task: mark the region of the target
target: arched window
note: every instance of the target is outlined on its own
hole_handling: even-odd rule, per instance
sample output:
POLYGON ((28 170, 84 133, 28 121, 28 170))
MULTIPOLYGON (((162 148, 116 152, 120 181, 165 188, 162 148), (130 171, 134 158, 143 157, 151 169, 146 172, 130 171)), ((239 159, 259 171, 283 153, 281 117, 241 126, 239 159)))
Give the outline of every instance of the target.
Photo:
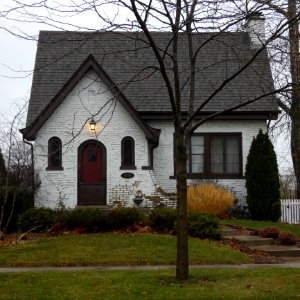
POLYGON ((121 169, 136 169, 135 162, 135 143, 133 138, 128 136, 126 137, 124 137, 121 142, 121 169))
POLYGON ((57 137, 53 137, 49 139, 48 144, 48 165, 47 170, 63 170, 62 165, 62 144, 61 140, 57 137))

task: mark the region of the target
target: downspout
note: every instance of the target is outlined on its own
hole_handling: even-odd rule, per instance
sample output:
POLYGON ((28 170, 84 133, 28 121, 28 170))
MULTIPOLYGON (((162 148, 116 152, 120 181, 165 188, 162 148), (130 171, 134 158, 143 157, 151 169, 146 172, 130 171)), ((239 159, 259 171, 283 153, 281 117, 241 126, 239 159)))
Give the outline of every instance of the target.
POLYGON ((271 120, 272 120, 271 113, 269 113, 267 123, 267 131, 268 137, 270 132, 270 128, 271 120))
POLYGON ((28 141, 27 142, 23 136, 23 142, 26 144, 30 146, 31 150, 31 195, 33 203, 34 206, 35 201, 34 203, 35 186, 35 178, 34 159, 33 144, 28 141))
POLYGON ((154 168, 153 154, 153 150, 157 147, 158 147, 159 143, 159 138, 161 130, 159 129, 155 129, 157 137, 157 140, 154 142, 149 143, 150 153, 150 167, 154 168))

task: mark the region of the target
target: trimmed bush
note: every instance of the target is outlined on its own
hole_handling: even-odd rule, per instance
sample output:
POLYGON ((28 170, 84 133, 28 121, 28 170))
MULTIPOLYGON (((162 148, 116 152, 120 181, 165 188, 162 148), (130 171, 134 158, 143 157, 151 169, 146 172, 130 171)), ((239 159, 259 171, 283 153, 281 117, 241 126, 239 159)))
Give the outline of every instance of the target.
POLYGON ((284 232, 280 232, 278 238, 280 244, 283 245, 292 245, 296 244, 296 238, 294 234, 291 232, 288 231, 284 232))
POLYGON ((151 212, 148 219, 149 221, 149 226, 155 230, 162 232, 174 231, 175 230, 176 216, 176 210, 171 208, 156 208, 151 211, 151 212))
POLYGON ((217 217, 211 214, 200 213, 196 212, 190 212, 188 215, 188 231, 190 236, 201 238, 209 238, 213 239, 218 240, 221 238, 221 231, 219 227, 219 221, 217 217))
POLYGON ((31 193, 27 188, 21 187, 8 187, 8 197, 6 205, 4 206, 5 189, 3 186, 0 190, 0 215, 4 208, 4 219, 3 224, 0 224, 2 228, 0 230, 5 228, 6 226, 12 210, 13 209, 12 215, 6 230, 8 232, 16 231, 18 227, 18 220, 20 215, 29 209, 33 207, 33 201, 31 193))
POLYGON ((253 139, 247 159, 246 170, 245 174, 246 178, 247 198, 246 198, 251 217, 254 220, 266 220, 277 221, 281 215, 280 197, 279 186, 280 188, 278 169, 275 152, 272 144, 267 135, 260 130, 257 136, 253 139))
POLYGON ((272 238, 277 239, 279 237, 280 231, 278 228, 269 226, 270 227, 263 228, 265 229, 260 230, 259 235, 265 238, 272 238))
POLYGON ((66 229, 72 230, 77 229, 78 229, 83 232, 96 232, 103 231, 104 227, 104 218, 102 213, 99 209, 91 208, 77 208, 70 210, 66 215, 66 219, 61 221, 65 222, 66 229))
POLYGON ((220 187, 215 184, 211 183, 203 183, 201 184, 189 186, 188 191, 188 211, 193 212, 209 213, 213 213, 220 216, 228 214, 234 203, 235 198, 232 193, 228 190, 224 188, 220 187))
POLYGON ((31 208, 21 215, 19 221, 19 229, 23 232, 27 232, 25 231, 31 230, 34 232, 41 232, 46 231, 52 228, 55 223, 56 217, 56 212, 53 210, 49 208, 31 208), (36 228, 33 230, 31 229, 36 228))
POLYGON ((127 227, 132 226, 135 224, 144 220, 144 213, 139 209, 134 207, 132 208, 126 208, 122 207, 124 208, 118 208, 114 209, 108 213, 107 217, 108 223, 109 228, 114 229, 127 227))

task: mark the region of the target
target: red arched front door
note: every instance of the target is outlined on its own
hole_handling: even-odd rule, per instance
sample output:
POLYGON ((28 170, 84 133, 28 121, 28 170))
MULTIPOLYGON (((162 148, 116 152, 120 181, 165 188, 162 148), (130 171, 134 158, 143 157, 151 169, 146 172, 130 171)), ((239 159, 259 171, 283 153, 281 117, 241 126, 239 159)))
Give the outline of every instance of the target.
POLYGON ((106 205, 106 150, 102 143, 93 140, 89 140, 80 145, 78 152, 78 205, 106 205))

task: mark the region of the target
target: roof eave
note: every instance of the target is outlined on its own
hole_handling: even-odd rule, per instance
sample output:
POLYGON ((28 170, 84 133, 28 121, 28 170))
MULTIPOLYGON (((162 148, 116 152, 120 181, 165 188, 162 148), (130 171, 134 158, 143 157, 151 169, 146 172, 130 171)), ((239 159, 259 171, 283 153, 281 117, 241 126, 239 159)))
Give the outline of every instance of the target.
POLYGON ((89 55, 85 61, 81 65, 74 73, 67 82, 57 94, 42 111, 35 119, 30 125, 20 131, 27 140, 34 140, 37 132, 43 125, 62 102, 72 90, 79 81, 87 72, 91 68, 96 72, 104 83, 108 84, 114 96, 118 98, 125 108, 136 122, 139 126, 144 132, 148 141, 152 143, 158 143, 159 135, 155 129, 151 127, 143 120, 139 114, 128 100, 124 95, 112 81, 106 73, 101 67, 92 55, 89 55))
MULTIPOLYGON (((281 112, 280 110, 270 110, 266 111, 234 111, 219 116, 213 119, 220 120, 276 120, 281 112)), ((154 120, 173 120, 173 115, 172 111, 161 111, 157 112, 145 111, 139 111, 140 115, 145 121, 154 120)), ((198 120, 202 118, 210 115, 216 113, 216 111, 205 111, 198 114, 195 119, 198 120)), ((183 118, 187 118, 188 114, 187 112, 183 112, 182 115, 183 118)))

